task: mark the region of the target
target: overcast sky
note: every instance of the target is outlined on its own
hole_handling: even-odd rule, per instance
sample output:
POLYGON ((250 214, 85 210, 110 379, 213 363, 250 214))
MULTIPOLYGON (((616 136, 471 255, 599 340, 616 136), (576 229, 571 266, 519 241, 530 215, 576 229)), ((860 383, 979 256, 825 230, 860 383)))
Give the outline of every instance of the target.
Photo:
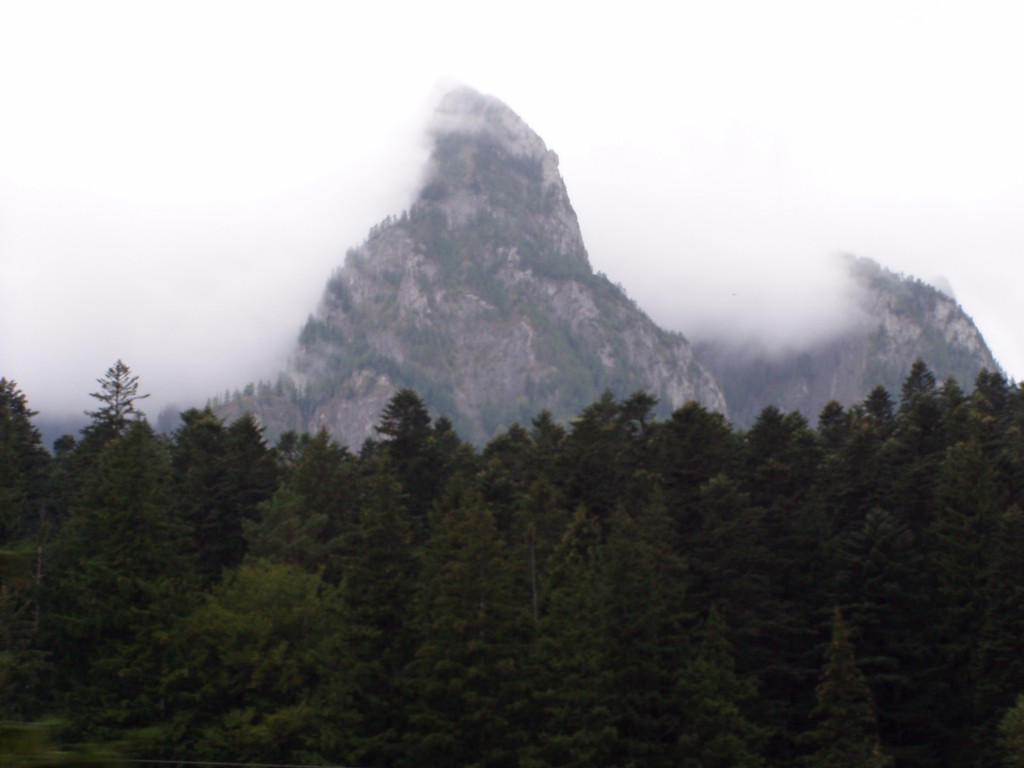
POLYGON ((0 375, 17 380, 35 409, 54 415, 89 408, 96 378, 120 357, 140 376, 151 416, 164 405, 201 403, 211 394, 274 375, 347 248, 361 242, 372 224, 409 206, 426 155, 422 127, 444 87, 462 83, 504 100, 555 149, 594 267, 622 285, 658 322, 694 337, 722 330, 783 345, 830 326, 838 304, 834 254, 853 252, 928 281, 947 280, 1010 376, 1024 378, 1024 330, 1019 301, 1024 283, 1024 45, 1024 9, 1011 2, 682 2, 672 3, 464 2, 288 3, 226 2, 109 3, 0 3, 0 375))

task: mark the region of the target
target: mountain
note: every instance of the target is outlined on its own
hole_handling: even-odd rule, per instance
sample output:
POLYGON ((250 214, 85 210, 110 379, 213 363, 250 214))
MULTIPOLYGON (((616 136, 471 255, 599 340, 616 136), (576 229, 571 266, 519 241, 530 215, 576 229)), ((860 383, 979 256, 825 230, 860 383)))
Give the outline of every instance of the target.
POLYGON ((397 388, 414 387, 434 413, 447 415, 462 436, 480 443, 516 420, 527 421, 545 408, 556 418, 570 418, 608 389, 620 398, 641 389, 658 397, 663 413, 694 399, 713 410, 726 411, 725 396, 684 337, 657 327, 617 286, 592 269, 555 155, 519 117, 500 101, 468 89, 457 89, 441 99, 432 128, 433 149, 421 191, 409 210, 374 227, 364 244, 350 251, 328 282, 320 304, 303 329, 292 362, 275 384, 251 385, 217 408, 226 417, 251 409, 273 435, 285 430, 314 431, 324 428, 352 447, 370 437, 384 407, 397 388))
POLYGON ((766 405, 774 405, 784 411, 799 411, 813 421, 831 399, 847 406, 862 401, 875 386, 881 384, 896 398, 915 360, 922 359, 940 382, 950 377, 969 389, 982 368, 994 372, 1000 369, 975 324, 951 296, 915 278, 899 275, 866 258, 844 256, 855 299, 853 316, 847 328, 830 339, 803 350, 774 356, 721 341, 697 343, 699 357, 715 374, 725 392, 731 418, 737 426, 748 427, 766 405))

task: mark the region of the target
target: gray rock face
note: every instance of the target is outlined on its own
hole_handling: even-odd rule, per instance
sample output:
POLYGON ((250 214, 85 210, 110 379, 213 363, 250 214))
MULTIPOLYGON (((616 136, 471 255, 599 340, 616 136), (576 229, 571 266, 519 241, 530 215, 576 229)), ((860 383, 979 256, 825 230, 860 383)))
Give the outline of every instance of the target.
POLYGON ((914 361, 921 358, 940 381, 950 378, 969 389, 980 370, 998 371, 998 366, 976 326, 952 297, 918 280, 894 274, 868 259, 846 257, 850 278, 855 292, 857 317, 851 329, 809 349, 785 355, 771 357, 719 343, 698 344, 700 357, 715 373, 727 395, 731 416, 738 426, 749 426, 764 407, 772 404, 784 411, 800 411, 812 422, 831 399, 848 406, 863 401, 873 388, 881 383, 896 399, 914 361))
POLYGON ((324 427, 346 444, 357 446, 370 435, 389 397, 400 387, 414 387, 435 413, 450 417, 463 438, 481 442, 516 420, 527 421, 545 408, 557 418, 572 417, 608 389, 621 398, 641 389, 658 397, 665 411, 693 400, 723 412, 726 400, 711 374, 698 362, 684 337, 659 329, 620 289, 592 270, 555 155, 523 121, 501 102, 462 88, 442 99, 432 129, 434 148, 421 193, 408 212, 379 224, 330 279, 319 307, 304 329, 290 371, 276 388, 256 392, 242 405, 256 412, 272 434, 289 428, 314 432, 324 427))
POLYGON ((721 343, 701 343, 697 355, 683 336, 660 329, 617 287, 593 270, 553 151, 505 104, 467 88, 450 92, 439 104, 431 129, 433 148, 421 191, 410 209, 377 225, 330 278, 319 306, 304 328, 290 366, 275 384, 251 385, 217 409, 227 419, 249 409, 265 424, 270 438, 286 430, 315 432, 324 429, 354 448, 371 436, 385 406, 398 387, 415 388, 435 415, 447 415, 463 438, 481 443, 515 421, 527 422, 545 408, 557 419, 570 419, 608 390, 620 398, 642 389, 658 398, 662 416, 691 400, 725 414, 739 427, 749 426, 767 404, 815 418, 830 399, 848 406, 862 401, 878 383, 897 394, 914 361, 920 357, 940 380, 950 376, 968 388, 981 369, 999 370, 977 328, 951 297, 916 280, 898 276, 865 259, 848 258, 849 275, 858 297, 855 320, 842 333, 809 349, 774 358, 721 343))

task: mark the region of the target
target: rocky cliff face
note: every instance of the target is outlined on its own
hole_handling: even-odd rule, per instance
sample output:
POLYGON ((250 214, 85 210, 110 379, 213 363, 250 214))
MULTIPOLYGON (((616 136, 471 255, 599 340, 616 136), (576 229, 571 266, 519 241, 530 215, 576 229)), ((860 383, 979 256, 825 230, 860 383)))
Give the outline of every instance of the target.
POLYGON ((253 410, 272 437, 284 431, 313 432, 324 428, 353 448, 371 436, 386 403, 399 387, 414 387, 435 414, 449 417, 462 437, 480 443, 515 421, 527 421, 546 408, 556 418, 571 418, 608 389, 621 398, 641 389, 659 398, 662 415, 692 399, 727 415, 739 427, 749 426, 766 405, 803 412, 812 422, 830 399, 849 405, 862 401, 878 383, 896 395, 916 358, 924 360, 939 380, 952 377, 968 388, 981 369, 999 370, 975 325, 951 297, 918 281, 893 274, 865 259, 849 258, 847 266, 858 302, 848 329, 816 347, 771 357, 724 343, 704 343, 695 351, 682 336, 659 329, 620 289, 592 270, 554 152, 513 112, 497 100, 464 88, 447 94, 438 107, 432 129, 433 150, 422 188, 410 209, 377 225, 362 245, 350 251, 328 282, 321 303, 302 331, 290 368, 273 384, 252 385, 216 407, 226 419, 253 410))
POLYGON ((250 388, 225 407, 225 412, 253 409, 272 433, 290 429, 312 432, 324 427, 347 444, 357 445, 370 436, 384 406, 397 387, 415 388, 435 413, 449 416, 463 437, 481 442, 516 420, 527 420, 546 408, 557 418, 570 418, 608 389, 620 397, 641 389, 657 396, 667 411, 694 399, 714 410, 725 411, 725 398, 711 374, 698 362, 684 337, 659 329, 620 289, 592 270, 555 155, 523 121, 501 102, 465 88, 448 94, 440 104, 433 127, 433 152, 421 193, 408 212, 382 222, 331 277, 319 307, 303 330, 291 368, 274 387, 250 388))
POLYGON ((830 399, 848 406, 862 401, 873 388, 881 383, 896 398, 915 359, 923 359, 939 381, 952 378, 968 389, 982 368, 997 372, 999 368, 976 326, 953 298, 918 280, 894 274, 869 259, 845 257, 856 300, 855 316, 848 330, 809 349, 784 355, 768 356, 720 342, 698 344, 698 352, 723 386, 734 424, 748 427, 766 405, 774 405, 785 411, 799 410, 813 422, 830 399))

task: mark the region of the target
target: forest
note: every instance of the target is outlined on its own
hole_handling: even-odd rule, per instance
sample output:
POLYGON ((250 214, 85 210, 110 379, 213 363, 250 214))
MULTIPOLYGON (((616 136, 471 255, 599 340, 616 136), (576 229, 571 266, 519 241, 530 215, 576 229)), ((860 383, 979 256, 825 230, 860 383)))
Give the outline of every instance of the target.
POLYGON ((813 427, 805 417, 767 406, 748 430, 735 430, 724 417, 692 402, 659 419, 651 395, 602 396, 565 424, 543 412, 476 447, 462 440, 446 418, 432 416, 415 390, 398 390, 358 453, 327 435, 287 433, 271 446, 251 415, 226 424, 209 409, 186 410, 174 432, 158 435, 139 408, 145 396, 134 373, 120 360, 101 377, 87 428, 46 448, 35 426, 29 398, 13 381, 0 378, 0 765, 167 763, 311 766, 517 766, 850 767, 1024 766, 1024 387, 984 370, 968 393, 916 362, 898 394, 878 387, 859 405, 827 404, 813 427))

